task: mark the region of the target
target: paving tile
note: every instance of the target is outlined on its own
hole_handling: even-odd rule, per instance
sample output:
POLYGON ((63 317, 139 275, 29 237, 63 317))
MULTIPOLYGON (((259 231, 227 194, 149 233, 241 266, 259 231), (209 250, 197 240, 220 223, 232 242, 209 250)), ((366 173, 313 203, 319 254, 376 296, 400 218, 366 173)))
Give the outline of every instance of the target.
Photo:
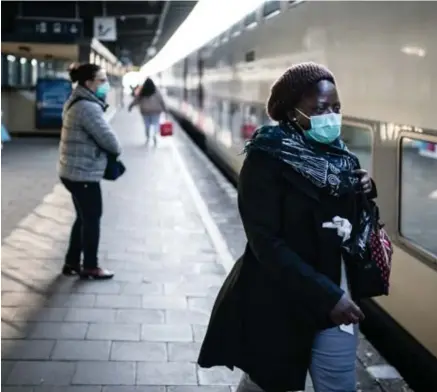
POLYGON ((85 308, 72 308, 67 311, 65 317, 65 321, 82 322, 114 322, 116 318, 116 310, 112 309, 107 309, 85 308))
POLYGON ((97 308, 111 308, 115 309, 124 308, 141 308, 141 299, 142 301, 141 295, 123 295, 97 295, 95 306, 97 308))
POLYGON ((215 297, 192 297, 188 298, 188 306, 189 310, 190 310, 206 314, 208 316, 209 316, 211 312, 214 305, 215 299, 215 297))
POLYGON ((84 392, 101 392, 102 389, 101 386, 63 386, 61 391, 59 387, 37 387, 33 389, 33 392, 84 392))
POLYGON ((44 295, 30 292, 2 292, 1 298, 2 306, 15 307, 19 307, 24 305, 27 306, 38 308, 45 302, 46 298, 44 295))
POLYGON ((131 294, 152 295, 158 295, 163 294, 164 289, 163 284, 155 283, 127 283, 129 284, 124 284, 121 290, 121 294, 131 294))
POLYGON ((230 387, 226 386, 168 386, 167 388, 167 392, 231 392, 231 391, 230 387))
POLYGON ((102 392, 166 392, 166 388, 163 386, 104 386, 102 392))
POLYGON ((137 366, 137 385, 197 385, 196 367, 194 364, 162 362, 139 362, 137 366))
POLYGON ((85 323, 75 323, 53 322, 36 322, 32 324, 32 328, 30 334, 29 334, 32 339, 84 339, 88 328, 88 325, 85 323))
POLYGON ((131 341, 140 341, 140 324, 125 324, 119 323, 109 324, 97 323, 95 324, 90 324, 88 330, 86 334, 86 339, 93 340, 108 340, 131 341))
POLYGON ((1 312, 1 320, 9 323, 13 321, 19 308, 13 307, 2 307, 1 312))
POLYGON ((188 342, 192 341, 192 333, 191 329, 189 325, 177 324, 170 325, 168 324, 159 325, 143 324, 141 328, 141 340, 146 341, 173 342, 188 342))
POLYGON ((47 307, 61 308, 66 307, 78 307, 85 308, 87 307, 92 308, 94 305, 97 297, 93 294, 54 294, 47 303, 47 307))
MULTIPOLYGON (((67 308, 41 308, 37 309, 33 308, 22 307, 16 308, 17 310, 14 317, 14 320, 19 321, 46 321, 48 322, 63 321, 69 309, 67 308)), ((2 310, 3 313, 3 307, 2 310)))
POLYGON ((116 311, 116 322, 127 323, 133 323, 156 324, 160 324, 164 323, 165 317, 163 310, 145 309, 120 309, 116 311))
POLYGON ((117 282, 139 283, 143 282, 143 278, 142 274, 139 274, 135 272, 117 271, 116 271, 113 279, 117 282))
POLYGON ((2 340, 1 346, 2 360, 5 359, 31 360, 40 359, 49 359, 53 348, 56 341, 42 340, 2 340))
POLYGON ((187 309, 187 299, 182 296, 154 296, 144 295, 142 299, 142 308, 153 309, 187 309))
POLYGON ((214 367, 216 368, 206 369, 199 368, 198 371, 199 385, 237 385, 241 378, 242 372, 239 370, 234 370, 233 372, 228 369, 224 367, 214 367))
POLYGON ((52 354, 52 359, 57 360, 80 360, 84 361, 89 360, 108 360, 110 355, 111 343, 110 341, 73 341, 63 340, 61 341, 57 341, 52 354))
POLYGON ((113 342, 111 352, 110 359, 116 361, 140 361, 163 362, 167 360, 167 352, 165 343, 145 342, 113 342))
POLYGON ((207 325, 209 321, 209 315, 202 312, 191 310, 166 310, 166 322, 170 324, 190 324, 207 325))
POLYGON ((121 293, 122 283, 109 280, 105 282, 97 281, 81 281, 74 287, 74 291, 78 293, 91 294, 117 294, 121 293))
POLYGON ((6 385, 15 385, 20 386, 33 385, 37 386, 43 384, 48 385, 65 386, 69 385, 75 371, 75 364, 67 362, 43 362, 35 361, 31 362, 23 361, 15 364, 6 381, 6 385))
POLYGON ((197 342, 191 342, 187 343, 168 343, 168 353, 169 361, 182 362, 197 362, 198 357, 201 346, 201 343, 197 342))
POLYGON ((200 279, 196 282, 190 282, 168 283, 164 284, 164 290, 165 294, 170 295, 181 295, 193 297, 198 296, 214 296, 217 294, 221 287, 220 285, 214 285, 203 283, 200 279))
POLYGON ((72 381, 72 384, 81 385, 135 385, 136 371, 136 366, 134 362, 92 362, 88 361, 86 362, 77 362, 77 368, 72 381))
POLYGON ((193 336, 193 340, 196 342, 203 342, 207 330, 207 326, 203 325, 192 325, 193 336))
POLYGON ((7 378, 12 370, 16 362, 7 360, 2 358, 1 361, 1 373, 2 387, 3 389, 4 382, 7 378))
POLYGON ((28 336, 29 330, 28 332, 29 326, 27 323, 23 322, 13 321, 11 322, 2 320, 1 325, 1 335, 2 339, 22 339, 28 336))
POLYGON ((1 389, 2 392, 34 392, 34 389, 31 387, 6 387, 2 386, 1 389))

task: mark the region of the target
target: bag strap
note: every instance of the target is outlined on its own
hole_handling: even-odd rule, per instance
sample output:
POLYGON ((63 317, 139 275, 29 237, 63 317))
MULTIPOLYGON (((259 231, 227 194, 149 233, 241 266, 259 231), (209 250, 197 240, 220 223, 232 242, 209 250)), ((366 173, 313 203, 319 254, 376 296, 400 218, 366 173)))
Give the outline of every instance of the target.
MULTIPOLYGON (((101 150, 108 155, 108 158, 116 158, 116 156, 112 153, 108 151, 100 145, 94 137, 87 131, 85 127, 82 127, 82 130, 83 128, 85 132, 101 150)), ((77 102, 85 100, 86 101, 88 101, 89 100, 83 97, 76 97, 71 101, 65 109, 65 113, 66 112, 72 108, 77 102)))
POLYGON ((85 98, 81 97, 77 97, 75 98, 71 101, 70 102, 66 108, 65 110, 66 112, 73 106, 78 102, 83 100, 87 100, 85 98))

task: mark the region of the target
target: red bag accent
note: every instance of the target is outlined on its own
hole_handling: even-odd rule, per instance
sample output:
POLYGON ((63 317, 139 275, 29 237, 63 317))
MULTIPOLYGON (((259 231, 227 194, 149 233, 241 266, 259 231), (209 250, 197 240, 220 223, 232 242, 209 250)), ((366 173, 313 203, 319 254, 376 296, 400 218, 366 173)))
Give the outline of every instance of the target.
POLYGON ((381 273, 381 277, 385 288, 388 293, 389 286, 389 281, 392 263, 393 247, 389 237, 385 230, 381 227, 371 233, 370 238, 369 244, 371 259, 375 262, 381 273))
POLYGON ((251 138, 256 129, 256 126, 252 124, 244 123, 241 128, 241 131, 243 139, 247 140, 251 138))
POLYGON ((173 134, 173 126, 172 122, 168 121, 165 121, 160 124, 160 135, 163 137, 172 136, 173 134))

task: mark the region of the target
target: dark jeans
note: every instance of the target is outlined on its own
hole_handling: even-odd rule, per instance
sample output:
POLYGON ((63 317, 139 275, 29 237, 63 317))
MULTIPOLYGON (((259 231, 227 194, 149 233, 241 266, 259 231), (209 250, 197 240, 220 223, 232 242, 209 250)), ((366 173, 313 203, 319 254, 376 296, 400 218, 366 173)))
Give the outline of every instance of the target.
POLYGON ((80 263, 82 251, 84 255, 83 265, 85 269, 93 269, 98 267, 98 250, 100 234, 100 221, 102 214, 102 198, 100 184, 99 182, 77 182, 61 178, 63 184, 71 194, 77 216, 71 231, 69 246, 66 257, 65 262, 71 266, 78 266, 80 263))

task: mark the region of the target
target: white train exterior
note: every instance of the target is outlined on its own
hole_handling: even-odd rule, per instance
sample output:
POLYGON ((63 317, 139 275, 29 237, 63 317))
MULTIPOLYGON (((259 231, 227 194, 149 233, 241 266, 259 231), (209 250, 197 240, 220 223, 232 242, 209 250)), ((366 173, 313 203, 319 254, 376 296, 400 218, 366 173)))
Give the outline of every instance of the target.
MULTIPOLYGON (((335 73, 340 92, 344 120, 343 135, 351 150, 356 152, 377 183, 382 216, 395 243, 390 296, 369 301, 367 305, 378 317, 391 321, 384 324, 398 327, 413 339, 406 345, 423 350, 421 362, 426 356, 428 369, 435 365, 437 354, 437 63, 437 2, 355 2, 273 1, 267 3, 196 52, 161 73, 159 80, 175 113, 191 122, 205 136, 208 149, 237 177, 243 157, 240 153, 247 138, 256 126, 269 121, 264 108, 271 84, 289 65, 304 61, 313 61, 325 64, 335 73)), ((381 330, 389 336, 392 330, 381 330)))

